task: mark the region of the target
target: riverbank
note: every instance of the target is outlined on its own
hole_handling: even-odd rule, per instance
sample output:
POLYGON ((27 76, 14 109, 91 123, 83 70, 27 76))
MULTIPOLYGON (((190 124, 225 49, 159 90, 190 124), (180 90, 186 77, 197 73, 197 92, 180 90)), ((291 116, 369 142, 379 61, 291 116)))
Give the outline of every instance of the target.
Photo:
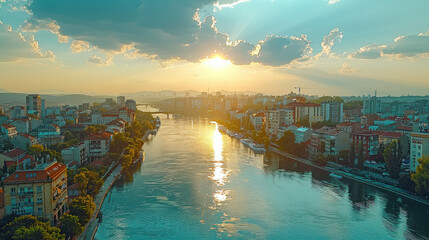
MULTIPOLYGON (((122 168, 117 166, 120 165, 118 160, 105 175, 103 178, 104 179, 104 183, 102 187, 99 192, 95 195, 94 201, 96 208, 90 220, 86 225, 84 231, 78 236, 77 240, 93 240, 98 228, 99 222, 98 214, 107 195, 113 185, 119 178, 122 174, 122 168)), ((154 134, 152 130, 147 130, 145 134, 141 140, 146 141, 150 134, 154 134)))
POLYGON ((383 183, 379 182, 380 181, 373 180, 347 172, 338 169, 330 166, 323 166, 317 165, 307 159, 300 158, 288 153, 279 150, 273 147, 270 147, 269 150, 275 153, 288 158, 319 169, 329 172, 334 173, 343 177, 364 183, 371 186, 387 191, 397 194, 403 197, 405 197, 429 206, 429 200, 423 197, 417 196, 405 190, 398 187, 383 183))

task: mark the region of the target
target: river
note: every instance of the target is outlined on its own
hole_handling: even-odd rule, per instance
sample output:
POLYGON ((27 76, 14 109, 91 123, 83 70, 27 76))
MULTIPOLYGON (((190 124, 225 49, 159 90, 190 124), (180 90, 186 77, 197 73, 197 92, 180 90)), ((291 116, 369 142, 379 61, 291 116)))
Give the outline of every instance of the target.
POLYGON ((237 140, 219 132, 216 125, 204 118, 169 118, 161 115, 162 125, 158 134, 144 144, 145 161, 131 173, 125 174, 114 186, 102 206, 102 221, 95 237, 99 240, 112 239, 420 239, 429 237, 429 207, 388 192, 382 191, 358 182, 346 179, 332 179, 327 172, 321 171, 274 154, 256 155, 237 140))

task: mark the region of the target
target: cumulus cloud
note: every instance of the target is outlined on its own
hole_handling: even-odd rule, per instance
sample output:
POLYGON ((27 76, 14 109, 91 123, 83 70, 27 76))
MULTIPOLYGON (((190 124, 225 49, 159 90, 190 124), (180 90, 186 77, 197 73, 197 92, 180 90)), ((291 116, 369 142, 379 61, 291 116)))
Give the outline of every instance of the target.
POLYGON ((356 58, 367 59, 375 59, 384 56, 399 58, 406 58, 427 57, 429 53, 429 32, 416 35, 401 36, 396 38, 392 44, 378 45, 380 44, 371 44, 360 48, 358 51, 351 54, 350 57, 356 58))
POLYGON ((329 34, 326 36, 324 38, 321 44, 322 48, 322 53, 323 53, 329 56, 331 54, 331 50, 334 44, 335 43, 339 41, 343 38, 343 34, 338 28, 334 28, 336 29, 331 30, 329 34))
POLYGON ((70 47, 72 52, 75 53, 85 52, 90 51, 92 50, 88 42, 83 41, 79 40, 75 40, 71 43, 70 47))
POLYGON ((60 28, 54 21, 47 19, 42 19, 28 18, 21 26, 21 28, 23 32, 36 32, 42 30, 46 30, 52 32, 52 33, 57 35, 58 41, 62 43, 68 43, 69 41, 68 37, 60 34, 59 32, 60 28))
MULTIPOLYGON (((297 37, 270 36, 256 45, 243 41, 230 42, 228 35, 217 30, 215 19, 210 16, 200 20, 199 10, 208 6, 232 7, 237 4, 245 2, 244 0, 189 0, 185 1, 169 0, 162 1, 144 0, 128 0, 126 5, 122 1, 110 0, 94 0, 89 3, 85 0, 63 1, 39 0, 33 0, 28 7, 32 14, 28 22, 32 24, 25 29, 37 29, 36 24, 41 28, 48 28, 62 36, 67 36, 109 53, 123 53, 124 46, 132 46, 134 50, 124 53, 130 56, 142 55, 161 61, 180 59, 195 62, 215 55, 219 55, 229 59, 235 64, 249 64, 253 62, 276 66, 288 64, 296 60, 303 60, 311 51, 310 43, 305 36, 297 37)), ((79 51, 89 49, 81 42, 74 42, 71 50, 79 51)), ((94 58, 91 62, 95 62, 94 58)))
POLYGON ((93 55, 88 59, 88 63, 94 64, 100 66, 104 66, 113 65, 113 58, 111 56, 107 56, 104 60, 103 58, 99 56, 93 55))
POLYGON ((363 70, 358 69, 354 69, 350 67, 348 63, 344 63, 341 69, 340 68, 340 73, 352 73, 361 71, 363 70))
POLYGON ((37 41, 35 40, 33 35, 24 36, 20 33, 12 30, 12 28, 0 21, 0 37, 1 41, 0 48, 0 62, 11 62, 25 59, 30 58, 50 58, 52 59, 56 56, 50 51, 42 52, 39 47, 37 41))
POLYGON ((305 35, 303 35, 300 37, 282 37, 273 35, 267 37, 264 41, 260 41, 257 46, 257 51, 255 51, 256 62, 259 62, 266 65, 278 66, 288 64, 295 60, 301 60, 309 57, 312 51, 310 44, 305 35))

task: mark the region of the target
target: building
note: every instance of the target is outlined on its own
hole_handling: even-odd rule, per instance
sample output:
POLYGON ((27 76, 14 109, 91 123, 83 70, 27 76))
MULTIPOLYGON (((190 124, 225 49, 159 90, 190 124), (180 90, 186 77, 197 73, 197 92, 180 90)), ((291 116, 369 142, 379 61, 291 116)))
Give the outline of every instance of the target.
POLYGON ((82 142, 75 145, 74 145, 62 150, 61 153, 63 159, 66 164, 69 164, 74 161, 77 161, 81 166, 87 164, 88 160, 88 153, 86 145, 82 142))
POLYGON ((350 148, 350 134, 347 133, 342 131, 337 130, 333 130, 326 133, 323 140, 324 140, 324 147, 325 145, 324 154, 325 156, 332 155, 338 156, 339 155, 341 151, 349 150, 350 148))
POLYGON ((54 124, 43 124, 41 125, 35 129, 32 130, 32 135, 37 137, 39 138, 43 138, 60 135, 60 128, 58 125, 54 124))
POLYGON ((377 99, 377 93, 375 90, 375 95, 373 96, 369 95, 367 96, 363 96, 363 107, 362 112, 364 115, 369 114, 377 113, 380 112, 381 100, 377 99))
POLYGON ((125 97, 123 96, 118 96, 117 99, 117 103, 119 107, 125 107, 125 97))
POLYGON ((1 125, 0 126, 0 134, 4 140, 7 139, 11 139, 17 136, 17 132, 18 134, 16 127, 10 124, 3 124, 1 125))
POLYGON ((31 129, 30 128, 30 120, 26 118, 19 118, 21 119, 16 119, 8 124, 15 126, 18 133, 29 133, 31 129))
POLYGON ((308 128, 304 127, 299 127, 301 128, 298 128, 294 131, 293 131, 295 135, 295 143, 299 143, 306 142, 310 140, 312 135, 312 130, 308 128))
POLYGON ((253 126, 256 131, 260 131, 260 130, 264 124, 265 120, 265 114, 261 112, 261 113, 254 114, 250 116, 250 122, 251 122, 253 126))
POLYGON ((22 149, 28 151, 30 146, 37 144, 38 142, 38 140, 34 136, 24 133, 19 133, 16 137, 11 140, 14 147, 22 149))
POLYGON ((10 115, 11 119, 15 119, 22 118, 26 116, 25 109, 23 106, 14 106, 10 108, 10 115))
POLYGON ((361 143, 362 144, 364 160, 367 161, 375 161, 377 157, 379 144, 379 136, 377 133, 367 130, 362 130, 357 132, 353 132, 351 135, 352 144, 353 144, 355 148, 356 156, 358 156, 360 147, 361 143))
POLYGON ((47 106, 46 101, 45 99, 41 99, 41 109, 40 116, 43 121, 46 117, 46 112, 47 106))
POLYGON ((67 168, 65 165, 55 162, 46 163, 39 165, 33 169, 29 170, 19 170, 12 174, 4 180, 4 198, 6 215, 10 214, 39 216, 48 218, 54 225, 66 211, 67 193, 67 168))
POLYGON ((418 133, 415 132, 411 133, 411 137, 410 158, 410 171, 415 172, 418 165, 419 165, 418 160, 424 156, 429 156, 429 133, 418 133))
POLYGON ((132 99, 128 99, 127 101, 126 99, 125 106, 127 108, 135 111, 137 110, 136 105, 136 101, 132 99))
POLYGON ((325 121, 329 121, 335 123, 341 123, 343 120, 343 104, 342 102, 332 101, 325 101, 321 103, 324 120, 325 121))
POLYGON ((280 109, 278 110, 271 110, 266 112, 266 120, 265 118, 266 124, 266 131, 268 135, 273 136, 277 136, 280 126, 284 124, 284 125, 288 125, 294 122, 294 111, 289 109, 280 109))
POLYGON ((26 96, 26 104, 27 114, 37 115, 37 116, 42 113, 41 112, 42 104, 40 95, 36 94, 31 94, 26 96))
POLYGON ((3 187, 0 187, 0 219, 4 219, 3 218, 5 215, 5 211, 4 196, 4 191, 3 187))
POLYGON ((284 136, 285 132, 290 131, 294 133, 294 135, 297 128, 298 130, 298 126, 297 126, 294 124, 281 124, 280 127, 277 132, 277 139, 279 139, 284 136))
POLYGON ((109 150, 112 137, 113 133, 104 132, 100 132, 102 133, 94 133, 87 137, 84 141, 88 154, 88 158, 89 162, 102 158, 105 154, 107 154, 109 150))
POLYGON ((293 110, 294 120, 294 122, 298 122, 302 119, 308 118, 308 119, 310 123, 323 121, 324 120, 323 115, 321 104, 311 103, 293 102, 286 105, 286 108, 289 109, 293 110))

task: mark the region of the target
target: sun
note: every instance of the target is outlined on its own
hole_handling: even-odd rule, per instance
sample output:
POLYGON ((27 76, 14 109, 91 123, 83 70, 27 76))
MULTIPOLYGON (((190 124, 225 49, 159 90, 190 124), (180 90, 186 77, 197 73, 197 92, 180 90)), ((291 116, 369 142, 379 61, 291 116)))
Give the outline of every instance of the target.
POLYGON ((216 57, 208 59, 205 59, 201 60, 201 62, 210 67, 216 69, 222 69, 227 67, 232 64, 230 60, 226 60, 221 58, 222 57, 217 56, 216 57))

